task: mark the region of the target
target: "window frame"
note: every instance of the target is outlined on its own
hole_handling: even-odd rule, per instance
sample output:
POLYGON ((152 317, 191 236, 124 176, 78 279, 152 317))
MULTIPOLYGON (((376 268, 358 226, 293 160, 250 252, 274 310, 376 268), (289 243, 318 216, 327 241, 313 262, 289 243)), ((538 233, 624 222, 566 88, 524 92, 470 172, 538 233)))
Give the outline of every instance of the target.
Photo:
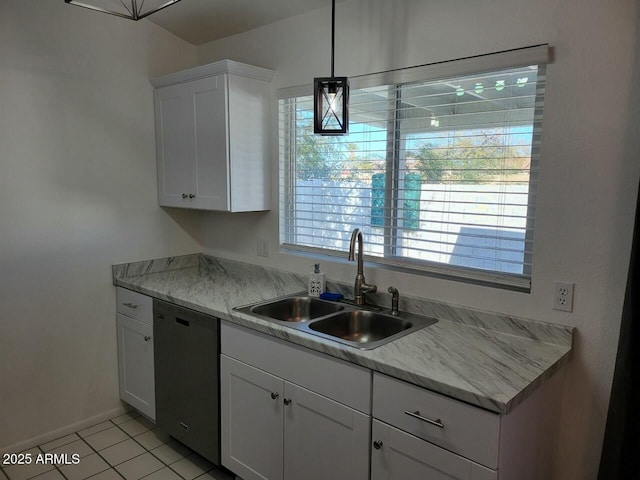
MULTIPOLYGON (((532 266, 532 251, 524 248, 523 273, 517 274, 442 263, 434 261, 395 255, 392 251, 399 238, 396 233, 398 214, 391 215, 391 210, 398 211, 398 185, 401 129, 396 127, 400 111, 397 107, 390 110, 394 116, 387 121, 396 124, 392 129, 387 129, 388 144, 392 143, 395 148, 386 150, 385 169, 385 238, 391 238, 394 245, 385 244, 383 257, 365 255, 365 261, 380 268, 525 292, 531 292, 532 266)), ((454 76, 468 75, 538 64, 542 85, 537 87, 534 113, 530 172, 538 171, 539 166, 542 107, 539 96, 545 91, 546 66, 550 63, 552 50, 547 44, 533 46, 439 62, 413 67, 359 76, 351 78, 352 89, 383 86, 391 87, 413 82, 426 82, 454 76)), ((279 122, 279 153, 280 157, 279 176, 280 197, 279 202, 279 235, 281 252, 327 258, 346 257, 346 252, 302 245, 286 242, 296 235, 295 226, 286 224, 286 220, 294 217, 296 201, 295 168, 295 143, 290 132, 283 132, 279 122)), ((524 244, 533 245, 537 185, 530 174, 527 207, 527 215, 524 244)), ((312 85, 279 89, 278 94, 279 102, 310 96, 312 85)), ((288 125, 295 124, 295 108, 289 108, 288 125)), ((399 102, 402 88, 395 88, 396 95, 395 103, 399 102)))

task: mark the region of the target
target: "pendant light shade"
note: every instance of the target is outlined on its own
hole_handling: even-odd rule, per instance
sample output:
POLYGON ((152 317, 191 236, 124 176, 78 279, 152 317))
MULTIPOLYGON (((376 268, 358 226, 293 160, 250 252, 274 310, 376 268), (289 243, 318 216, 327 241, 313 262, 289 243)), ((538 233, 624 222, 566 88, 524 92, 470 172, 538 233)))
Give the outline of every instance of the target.
POLYGON ((137 21, 178 2, 182 0, 65 0, 66 3, 93 10, 137 21))
POLYGON ((349 82, 347 77, 325 77, 314 79, 314 133, 325 135, 344 135, 348 133, 348 108, 349 82))
POLYGON ((331 51, 331 77, 318 77, 314 79, 314 133, 322 135, 344 135, 348 133, 348 118, 349 82, 347 77, 334 77, 334 70, 335 23, 335 0, 332 0, 332 28, 331 51))

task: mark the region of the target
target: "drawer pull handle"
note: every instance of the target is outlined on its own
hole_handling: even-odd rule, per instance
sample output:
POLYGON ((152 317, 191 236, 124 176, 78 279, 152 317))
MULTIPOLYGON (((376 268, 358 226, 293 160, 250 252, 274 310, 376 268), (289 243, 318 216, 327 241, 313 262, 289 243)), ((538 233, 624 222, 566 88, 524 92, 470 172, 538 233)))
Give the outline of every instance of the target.
POLYGON ((383 442, 378 440, 377 440, 373 442, 373 447, 378 450, 383 446, 383 442))
POLYGON ((188 327, 190 326, 190 322, 187 320, 186 320, 176 317, 175 322, 183 326, 188 327))
POLYGON ((285 398, 283 403, 284 403, 285 406, 287 406, 291 404, 292 402, 291 398, 285 398))
POLYGON ((123 305, 132 309, 137 309, 138 307, 138 305, 130 302, 125 302, 127 303, 123 303, 123 305))
POLYGON ((271 398, 275 400, 276 399, 279 397, 279 393, 277 392, 271 392, 271 398))
POLYGON ((441 419, 432 420, 421 415, 419 411, 412 412, 406 411, 404 411, 405 414, 418 419, 425 422, 435 426, 439 428, 443 428, 445 427, 441 420, 441 419))
POLYGON ((189 426, 183 422, 179 422, 179 425, 186 431, 190 430, 189 429, 189 426))
POLYGON ((145 342, 149 341, 151 338, 151 336, 144 336, 144 338, 145 342))

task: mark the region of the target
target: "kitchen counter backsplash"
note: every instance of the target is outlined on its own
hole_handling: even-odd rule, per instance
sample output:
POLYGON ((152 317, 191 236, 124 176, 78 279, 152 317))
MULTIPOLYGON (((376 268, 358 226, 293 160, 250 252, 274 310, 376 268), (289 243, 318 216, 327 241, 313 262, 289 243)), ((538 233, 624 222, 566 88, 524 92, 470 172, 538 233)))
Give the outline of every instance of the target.
MULTIPOLYGON (((401 294, 399 309, 439 319, 436 324, 373 350, 365 351, 349 347, 234 311, 233 307, 245 305, 307 290, 307 276, 245 263, 198 254, 113 265, 113 284, 227 320, 232 322, 393 376, 499 413, 506 413, 522 401, 567 361, 570 355, 574 328, 457 306, 401 294)), ((327 290, 352 298, 352 286, 327 279, 327 290)), ((391 295, 379 293, 368 296, 369 302, 388 307, 391 295)))

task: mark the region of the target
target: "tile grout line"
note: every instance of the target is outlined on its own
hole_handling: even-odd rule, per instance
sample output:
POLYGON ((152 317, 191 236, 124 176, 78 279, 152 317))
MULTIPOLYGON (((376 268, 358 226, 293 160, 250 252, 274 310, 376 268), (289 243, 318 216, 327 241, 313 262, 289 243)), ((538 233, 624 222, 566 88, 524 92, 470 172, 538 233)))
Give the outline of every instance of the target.
MULTIPOLYGON (((141 446, 145 452, 132 458, 136 458, 147 453, 148 453, 154 458, 158 460, 163 466, 159 469, 151 472, 137 480, 140 480, 161 470, 166 467, 170 468, 170 466, 168 465, 154 454, 138 441, 135 438, 135 436, 132 436, 117 424, 114 423, 113 420, 110 420, 118 429, 126 434, 131 439, 137 444, 141 446)), ((112 467, 120 476, 127 480, 122 474, 113 467, 112 467)), ((182 479, 183 477, 178 474, 182 479)), ((151 431, 148 428, 147 431, 151 431)), ((134 419, 140 417, 135 417, 134 419)))
MULTIPOLYGON (((84 437, 78 434, 82 441, 90 447, 98 456, 100 458, 109 466, 109 469, 113 470, 124 480, 128 480, 124 476, 101 455, 99 451, 95 449, 92 445, 87 442, 84 437)), ((97 473, 87 478, 87 480, 92 477, 104 472, 108 470, 108 469, 97 473)), ((115 426, 118 426, 110 419, 109 421, 115 426)), ((99 431, 95 433, 100 433, 99 431)), ((121 441, 117 443, 122 443, 121 441)), ((127 440, 122 440, 125 441, 127 440)))
MULTIPOLYGON (((63 473, 58 465, 59 464, 53 463, 54 467, 62 477, 63 479, 68 480, 69 480, 67 476, 63 473)), ((37 448, 44 452, 40 445, 37 448)), ((68 444, 65 444, 61 446, 64 446, 68 444)), ((80 437, 79 434, 78 437, 80 437)), ((68 442, 71 443, 73 442, 68 442)), ((77 433, 76 434, 77 436, 77 433)))
MULTIPOLYGON (((189 455, 181 457, 180 459, 170 464, 167 463, 157 456, 150 450, 148 449, 138 441, 137 441, 135 437, 131 437, 135 442, 143 448, 155 458, 163 464, 163 468, 168 468, 182 479, 185 480, 189 480, 170 466, 175 463, 176 463, 184 458, 187 458, 189 455)), ((146 477, 162 469, 160 469, 146 475, 137 480, 141 480, 146 477)), ((124 433, 129 434, 121 428, 117 424, 116 426, 121 429, 124 433)), ((209 471, 202 473, 203 475, 209 471)), ((166 446, 166 443, 161 444, 166 446)), ((146 429, 150 432, 151 430, 146 429)), ((169 437, 172 438, 174 437, 169 437)))

